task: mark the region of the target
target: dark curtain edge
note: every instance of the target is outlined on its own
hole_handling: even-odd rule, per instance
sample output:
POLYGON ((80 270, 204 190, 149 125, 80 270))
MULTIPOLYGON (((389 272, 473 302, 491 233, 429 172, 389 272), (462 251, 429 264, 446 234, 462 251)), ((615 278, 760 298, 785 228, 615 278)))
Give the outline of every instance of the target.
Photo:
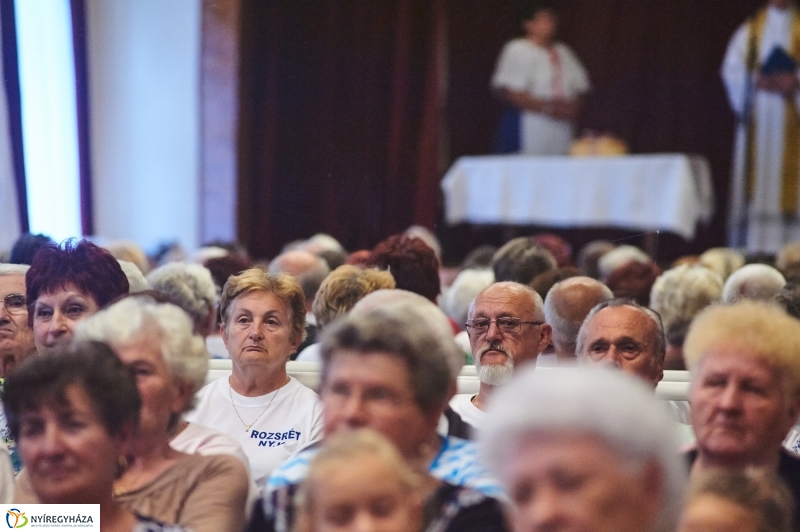
POLYGON ((27 202, 27 190, 25 174, 22 129, 21 102, 21 91, 20 86, 14 0, 0 0, 0 38, 2 38, 2 51, 3 77, 5 85, 7 101, 11 143, 11 150, 18 205, 18 209, 21 232, 25 233, 29 232, 29 220, 27 202))
POLYGON ((93 194, 91 178, 91 171, 89 90, 87 36, 86 11, 85 0, 69 0, 71 12, 74 59, 74 72, 75 76, 77 132, 78 136, 79 177, 81 223, 83 235, 90 235, 94 233, 93 201, 93 194))

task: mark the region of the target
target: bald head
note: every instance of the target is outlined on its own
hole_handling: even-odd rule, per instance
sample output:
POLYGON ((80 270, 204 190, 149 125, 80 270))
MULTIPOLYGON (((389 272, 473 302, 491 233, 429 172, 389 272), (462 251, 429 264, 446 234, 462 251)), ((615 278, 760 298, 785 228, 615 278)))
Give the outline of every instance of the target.
POLYGON ((543 303, 538 293, 528 286, 513 282, 500 282, 492 285, 480 292, 470 307, 468 330, 471 348, 481 382, 485 384, 496 385, 507 379, 515 367, 521 364, 535 362, 538 356, 549 344, 551 333, 550 327, 544 320, 543 303), (503 318, 515 318, 521 321, 517 327, 510 326, 503 318), (475 328, 476 319, 484 322, 484 328, 475 328))
POLYGON ((309 271, 318 265, 320 259, 315 255, 307 251, 299 250, 293 250, 280 254, 271 261, 269 267, 269 272, 274 274, 281 273, 286 273, 293 276, 298 277, 309 271))
POLYGON ((540 295, 534 290, 530 286, 515 282, 508 281, 494 283, 489 286, 480 292, 472 302, 470 306, 469 313, 471 319, 477 307, 486 300, 497 300, 502 301, 505 305, 519 310, 520 313, 531 314, 527 317, 523 317, 523 319, 529 319, 544 320, 544 305, 540 295))
POLYGON ((328 265, 323 259, 309 252, 301 250, 293 250, 278 255, 269 265, 269 273, 275 274, 282 273, 288 274, 296 278, 303 290, 306 301, 306 310, 311 312, 311 305, 322 282, 330 272, 328 265))
POLYGON ((592 278, 580 276, 567 279, 555 284, 548 293, 544 303, 545 321, 550 324, 553 330, 552 342, 558 359, 575 359, 578 333, 584 320, 592 308, 603 301, 613 298, 611 290, 604 284, 592 278))

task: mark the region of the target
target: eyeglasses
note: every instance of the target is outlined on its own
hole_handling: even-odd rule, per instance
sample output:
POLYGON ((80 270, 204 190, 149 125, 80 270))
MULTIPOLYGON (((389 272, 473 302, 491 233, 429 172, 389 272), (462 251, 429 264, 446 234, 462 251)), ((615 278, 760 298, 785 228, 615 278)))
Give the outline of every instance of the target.
POLYGON ((643 353, 647 351, 647 344, 634 341, 630 339, 623 339, 615 343, 608 342, 602 340, 591 343, 585 351, 585 357, 594 362, 599 362, 607 359, 613 346, 615 352, 624 359, 628 361, 633 361, 643 353))
POLYGON ((540 321, 524 321, 519 318, 513 317, 500 317, 493 320, 485 318, 474 319, 465 324, 469 333, 475 335, 481 335, 487 332, 491 323, 495 323, 499 331, 506 334, 514 334, 518 332, 522 324, 528 324, 537 326, 545 323, 540 321))
POLYGON ((3 298, 3 303, 8 313, 14 315, 22 313, 27 311, 26 300, 25 296, 20 294, 9 294, 3 298))

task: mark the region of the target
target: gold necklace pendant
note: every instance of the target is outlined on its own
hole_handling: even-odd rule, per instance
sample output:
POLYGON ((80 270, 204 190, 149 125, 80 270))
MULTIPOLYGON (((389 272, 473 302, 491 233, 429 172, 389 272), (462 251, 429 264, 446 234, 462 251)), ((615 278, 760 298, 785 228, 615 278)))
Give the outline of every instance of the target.
POLYGON ((229 397, 232 405, 237 416, 245 427, 244 431, 247 434, 250 430, 268 409, 280 390, 283 386, 276 389, 273 396, 270 400, 267 405, 250 425, 246 424, 240 414, 233 400, 232 395, 232 387, 229 382, 229 397))

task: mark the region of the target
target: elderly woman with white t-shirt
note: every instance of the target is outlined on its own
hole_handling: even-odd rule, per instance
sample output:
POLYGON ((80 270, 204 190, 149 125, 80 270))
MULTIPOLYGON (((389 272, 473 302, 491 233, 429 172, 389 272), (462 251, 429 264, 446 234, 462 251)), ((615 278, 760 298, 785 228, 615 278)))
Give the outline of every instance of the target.
POLYGON ((186 416, 187 420, 219 430, 238 441, 249 459, 252 477, 260 486, 274 469, 298 450, 322 437, 322 418, 321 405, 317 395, 286 373, 286 362, 305 336, 305 301, 302 289, 295 279, 285 274, 272 275, 259 269, 249 269, 236 276, 231 276, 224 286, 220 304, 221 334, 232 361, 232 374, 210 383, 198 393, 196 409, 186 416))

